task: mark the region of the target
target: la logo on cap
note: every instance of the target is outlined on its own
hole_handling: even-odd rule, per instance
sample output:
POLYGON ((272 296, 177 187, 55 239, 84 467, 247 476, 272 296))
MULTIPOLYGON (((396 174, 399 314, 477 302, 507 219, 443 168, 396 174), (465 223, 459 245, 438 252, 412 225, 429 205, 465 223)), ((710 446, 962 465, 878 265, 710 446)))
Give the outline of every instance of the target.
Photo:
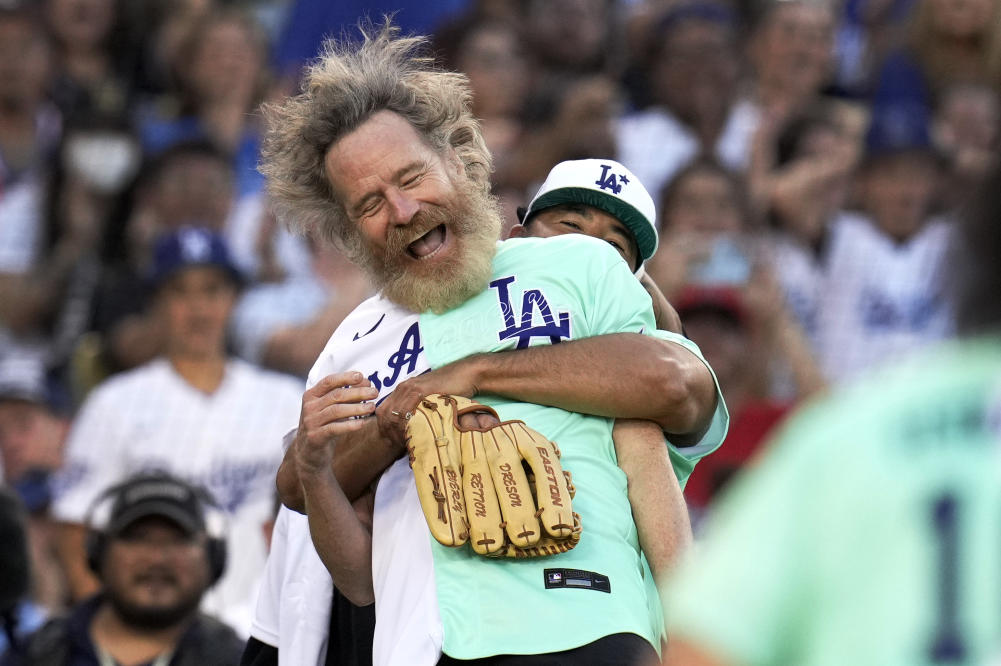
POLYGON ((207 261, 210 257, 211 253, 210 239, 203 231, 196 229, 188 229, 182 231, 179 239, 181 252, 186 262, 190 262, 194 263, 207 261))
POLYGON ((623 185, 629 184, 630 180, 626 175, 622 174, 610 173, 612 166, 607 164, 601 164, 601 173, 598 179, 594 182, 601 190, 609 190, 614 194, 619 195, 623 185))

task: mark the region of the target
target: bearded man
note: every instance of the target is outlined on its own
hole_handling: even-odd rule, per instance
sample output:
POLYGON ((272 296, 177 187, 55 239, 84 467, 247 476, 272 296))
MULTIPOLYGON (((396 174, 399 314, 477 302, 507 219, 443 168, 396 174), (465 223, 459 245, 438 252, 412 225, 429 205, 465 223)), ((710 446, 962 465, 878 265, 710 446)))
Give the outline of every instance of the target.
POLYGON ((100 593, 74 606, 66 616, 53 618, 1 661, 4 666, 38 666, 50 664, 88 666, 147 664, 154 666, 232 665, 239 662, 241 642, 233 628, 197 610, 204 594, 222 576, 227 562, 223 527, 225 519, 204 490, 160 471, 134 475, 103 493, 88 511, 88 563, 101 583, 100 593))
MULTIPOLYGON (((291 447, 279 479, 280 487, 302 495, 308 523, 283 511, 252 636, 277 648, 278 663, 323 664, 328 635, 330 579, 349 600, 378 606, 372 662, 378 664, 489 663, 630 663, 652 658, 660 643, 663 622, 656 590, 636 540, 622 473, 616 465, 611 436, 613 417, 653 420, 680 446, 723 439, 727 415, 711 372, 694 345, 680 336, 656 330, 648 296, 623 260, 604 242, 579 236, 497 242, 501 217, 489 191, 490 158, 469 107, 470 93, 464 76, 435 69, 418 53, 422 38, 399 38, 388 24, 357 45, 329 43, 324 55, 308 72, 303 93, 270 110, 263 168, 281 217, 338 242, 381 290, 344 320, 311 371, 297 429, 285 439, 291 447), (477 397, 507 419, 520 418, 563 446, 564 465, 574 473, 586 533, 577 548, 554 559, 491 561, 431 542, 403 450, 404 416, 432 391, 477 397), (545 568, 572 570, 612 585, 554 589, 546 586, 545 568), (509 611, 512 595, 534 610, 531 615, 509 611), (362 494, 369 480, 384 469, 374 496, 362 494), (331 574, 326 581, 315 575, 318 565, 331 574)), ((608 173, 602 181, 616 193, 629 184, 608 173)))

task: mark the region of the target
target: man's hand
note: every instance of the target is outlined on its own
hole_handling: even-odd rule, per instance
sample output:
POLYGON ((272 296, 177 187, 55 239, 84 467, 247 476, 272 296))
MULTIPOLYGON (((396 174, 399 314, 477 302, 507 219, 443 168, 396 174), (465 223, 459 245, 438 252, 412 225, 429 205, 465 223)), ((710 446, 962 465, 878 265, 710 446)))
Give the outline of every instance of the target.
POLYGON ((448 394, 471 398, 477 396, 478 362, 479 355, 474 355, 401 382, 376 410, 380 434, 402 450, 404 446, 407 415, 412 414, 423 396, 435 393, 448 394))
POLYGON ((333 453, 332 445, 338 436, 361 429, 365 423, 364 417, 371 415, 375 409, 374 399, 378 396, 378 392, 362 374, 357 372, 330 374, 304 393, 298 431, 292 445, 295 449, 295 459, 300 476, 329 473, 333 453))

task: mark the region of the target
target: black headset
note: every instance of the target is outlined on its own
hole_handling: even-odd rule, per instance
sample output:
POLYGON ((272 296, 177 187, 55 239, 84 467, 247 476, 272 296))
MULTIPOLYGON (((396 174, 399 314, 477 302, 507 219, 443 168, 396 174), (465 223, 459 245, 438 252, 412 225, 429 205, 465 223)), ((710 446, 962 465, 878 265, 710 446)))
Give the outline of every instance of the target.
POLYGON ((93 502, 86 513, 85 523, 88 531, 86 539, 86 557, 89 568, 100 577, 104 556, 109 538, 106 528, 113 507, 130 489, 146 483, 161 481, 183 486, 191 491, 199 505, 203 518, 207 538, 205 543, 210 575, 209 587, 213 585, 222 577, 225 570, 227 557, 226 532, 226 514, 205 489, 191 484, 164 472, 144 472, 136 475, 103 491, 93 502))

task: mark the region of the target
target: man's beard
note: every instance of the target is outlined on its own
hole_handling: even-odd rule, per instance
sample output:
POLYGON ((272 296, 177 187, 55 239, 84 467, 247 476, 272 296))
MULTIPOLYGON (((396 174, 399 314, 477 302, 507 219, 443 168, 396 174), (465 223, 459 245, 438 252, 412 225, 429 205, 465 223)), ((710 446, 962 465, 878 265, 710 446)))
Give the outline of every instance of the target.
POLYGON ((192 616, 197 610, 201 601, 203 591, 200 587, 185 592, 176 602, 168 606, 150 606, 136 604, 120 595, 110 588, 105 590, 107 602, 124 623, 139 630, 146 631, 156 631, 175 626, 192 616))
POLYGON ((351 259, 361 267, 386 298, 414 312, 430 311, 440 313, 459 305, 486 288, 492 272, 492 260, 502 224, 501 214, 495 198, 467 180, 456 184, 457 197, 446 205, 421 208, 407 225, 389 228, 385 250, 380 254, 362 241, 351 259), (443 224, 455 245, 447 258, 429 260, 426 265, 409 254, 408 246, 421 236, 443 224))

